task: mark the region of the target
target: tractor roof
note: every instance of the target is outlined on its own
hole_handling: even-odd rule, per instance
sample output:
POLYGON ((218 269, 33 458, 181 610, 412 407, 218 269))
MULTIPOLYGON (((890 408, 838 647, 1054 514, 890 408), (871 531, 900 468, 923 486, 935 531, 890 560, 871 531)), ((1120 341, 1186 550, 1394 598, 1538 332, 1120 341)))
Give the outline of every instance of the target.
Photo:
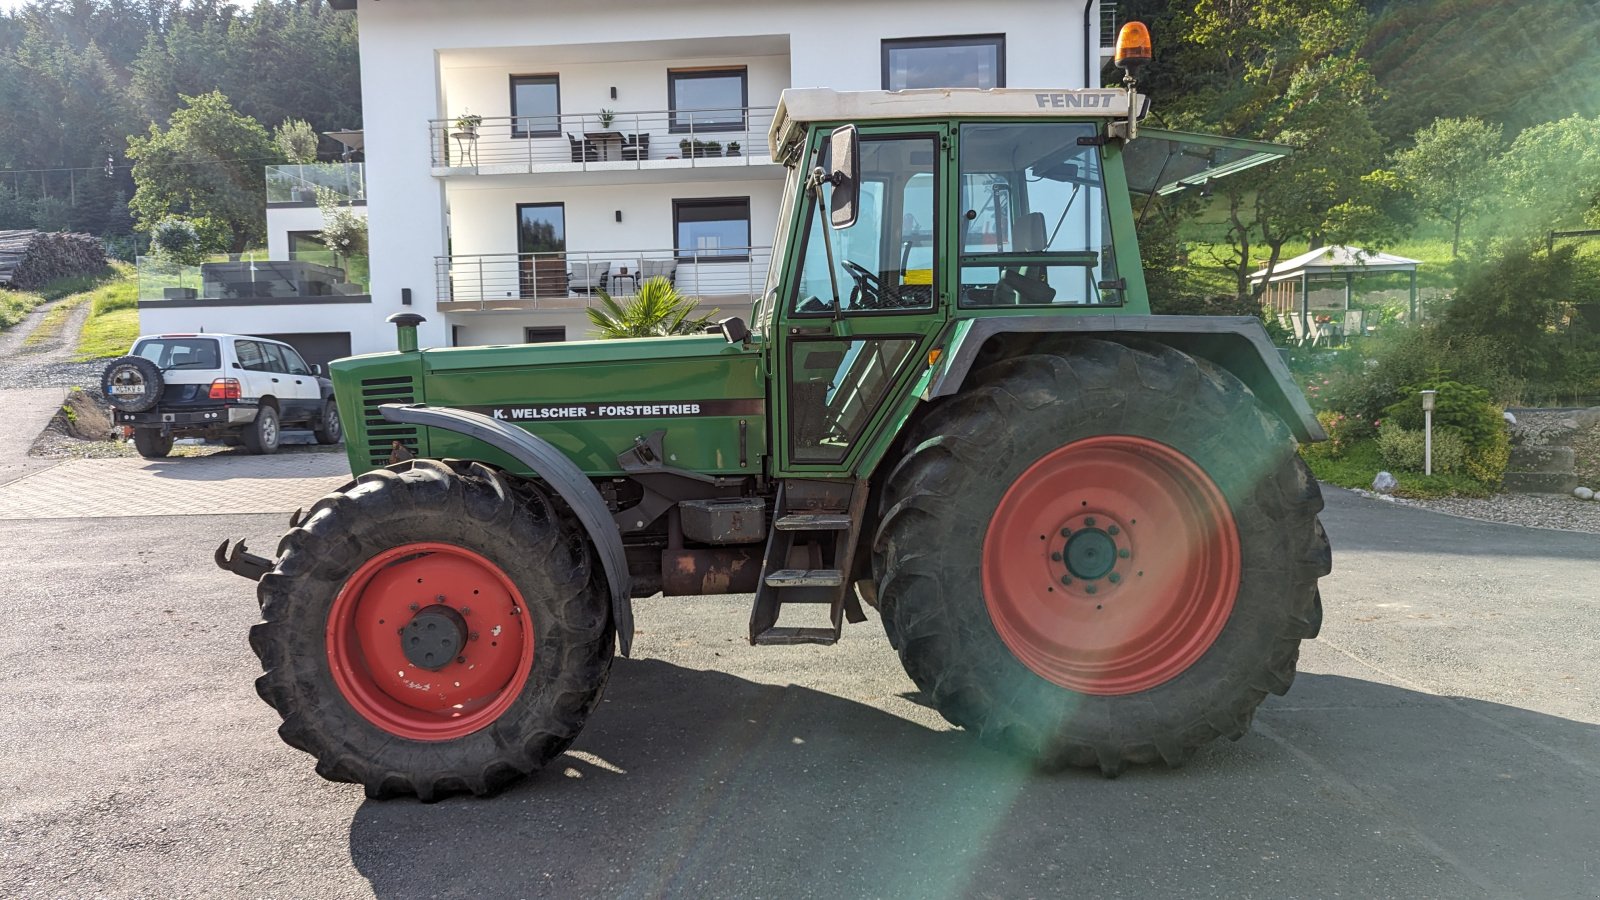
POLYGON ((800 139, 803 125, 815 122, 848 122, 859 123, 881 120, 1017 117, 1060 118, 1066 116, 1103 117, 1127 117, 1130 92, 1121 88, 1067 89, 1038 88, 946 89, 841 92, 822 87, 783 90, 768 135, 773 159, 780 159, 782 148, 800 139))

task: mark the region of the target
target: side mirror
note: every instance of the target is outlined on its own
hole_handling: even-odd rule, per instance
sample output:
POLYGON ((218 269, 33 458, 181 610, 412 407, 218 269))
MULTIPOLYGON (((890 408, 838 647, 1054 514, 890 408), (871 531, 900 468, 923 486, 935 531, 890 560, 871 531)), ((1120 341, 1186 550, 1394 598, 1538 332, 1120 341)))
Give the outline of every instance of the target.
POLYGON ((312 364, 311 369, 312 373, 317 376, 321 376, 324 374, 322 364, 312 364))
POLYGON ((721 333, 730 344, 747 342, 751 334, 750 330, 742 318, 732 317, 706 327, 707 333, 721 333))
POLYGON ((833 186, 830 206, 831 224, 834 229, 844 229, 853 226, 857 222, 859 185, 858 170, 859 146, 859 134, 855 125, 845 125, 834 130, 831 135, 829 179, 833 186))

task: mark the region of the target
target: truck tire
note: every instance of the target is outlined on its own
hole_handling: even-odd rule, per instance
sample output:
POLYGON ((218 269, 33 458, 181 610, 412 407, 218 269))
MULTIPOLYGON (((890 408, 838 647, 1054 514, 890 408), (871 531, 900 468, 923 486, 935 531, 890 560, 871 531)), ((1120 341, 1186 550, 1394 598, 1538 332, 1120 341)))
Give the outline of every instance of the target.
POLYGON ((255 420, 244 427, 239 436, 244 446, 251 454, 273 454, 279 449, 281 438, 281 423, 277 410, 270 406, 262 405, 258 410, 255 420))
POLYGON ((134 428, 133 441, 136 449, 141 457, 154 459, 165 458, 169 455, 174 443, 173 435, 169 432, 163 433, 161 428, 134 428))
POLYGON ((263 621, 252 628, 249 640, 263 667, 256 691, 284 718, 278 732, 285 742, 316 757, 318 773, 329 780, 362 784, 370 798, 412 795, 429 802, 460 791, 486 796, 547 764, 571 745, 600 696, 612 661, 614 634, 605 579, 580 528, 537 489, 478 463, 417 459, 365 474, 346 488, 325 497, 282 539, 274 568, 258 583, 263 621))
POLYGON ((160 368, 151 360, 138 356, 123 356, 108 363, 102 374, 101 393, 115 410, 127 413, 145 412, 155 407, 159 401, 164 389, 164 381, 160 368))
POLYGON ((1322 619, 1317 580, 1331 569, 1331 551, 1317 516, 1323 505, 1319 486, 1299 459, 1287 428, 1228 372, 1165 346, 1079 339, 1056 352, 1015 357, 987 367, 963 393, 932 409, 906 436, 906 451, 884 483, 873 549, 881 618, 907 672, 947 720, 977 733, 984 742, 1029 756, 1046 768, 1093 766, 1112 777, 1128 764, 1182 764, 1196 748, 1220 736, 1241 737, 1267 693, 1284 694, 1292 682, 1300 641, 1316 636, 1322 619))
POLYGON ((312 428, 315 438, 320 445, 331 445, 339 443, 343 437, 342 423, 336 403, 332 398, 328 398, 325 402, 321 413, 312 420, 312 428))

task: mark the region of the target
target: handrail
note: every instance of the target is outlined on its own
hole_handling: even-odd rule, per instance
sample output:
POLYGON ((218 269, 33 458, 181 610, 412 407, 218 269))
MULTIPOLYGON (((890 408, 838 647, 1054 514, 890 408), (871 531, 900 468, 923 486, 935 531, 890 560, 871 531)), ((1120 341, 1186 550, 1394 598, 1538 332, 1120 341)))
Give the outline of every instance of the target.
POLYGON ((435 257, 437 300, 452 310, 525 309, 581 309, 596 302, 601 291, 616 297, 632 296, 651 278, 664 277, 683 295, 727 302, 747 302, 762 291, 771 257, 770 247, 720 247, 681 250, 672 248, 473 254, 459 254, 435 257))
POLYGON ((462 117, 429 120, 431 165, 435 168, 498 173, 529 173, 537 171, 608 171, 659 167, 669 159, 684 167, 769 164, 767 134, 774 112, 774 107, 740 107, 723 109, 638 111, 614 113, 610 122, 603 124, 599 113, 569 114, 546 117, 518 116, 477 117, 465 128, 462 117))

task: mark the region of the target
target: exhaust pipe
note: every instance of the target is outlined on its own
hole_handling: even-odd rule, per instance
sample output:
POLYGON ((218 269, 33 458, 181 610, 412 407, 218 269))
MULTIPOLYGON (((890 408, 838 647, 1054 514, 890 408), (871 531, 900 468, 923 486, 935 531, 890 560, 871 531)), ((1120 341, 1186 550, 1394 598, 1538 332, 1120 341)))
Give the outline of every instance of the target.
POLYGON ((426 321, 425 317, 416 313, 403 312, 393 314, 385 320, 396 327, 397 335, 397 351, 402 352, 416 352, 419 348, 417 330, 417 326, 426 321))

